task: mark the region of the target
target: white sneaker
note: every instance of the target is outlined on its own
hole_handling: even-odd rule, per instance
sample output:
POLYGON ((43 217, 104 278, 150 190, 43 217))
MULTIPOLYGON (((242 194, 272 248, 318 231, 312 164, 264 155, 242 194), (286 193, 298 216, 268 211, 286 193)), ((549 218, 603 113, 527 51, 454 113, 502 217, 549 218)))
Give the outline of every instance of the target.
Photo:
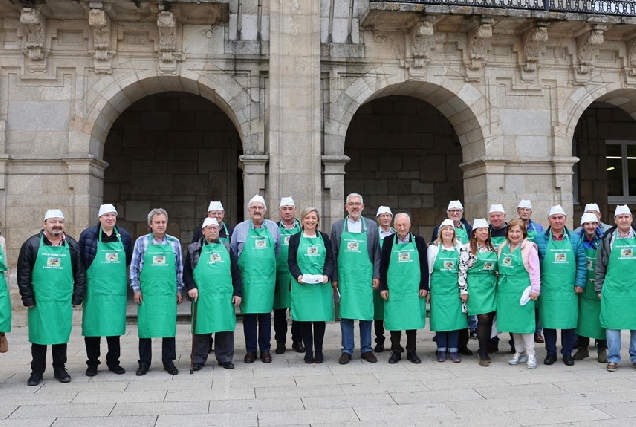
POLYGON ((527 358, 526 354, 525 352, 521 353, 520 352, 516 352, 513 357, 514 358, 510 360, 507 362, 511 365, 517 365, 517 364, 526 362, 527 358))
POLYGON ((530 356, 528 356, 528 358, 527 365, 528 369, 535 369, 537 368, 537 364, 536 357, 532 355, 530 356))

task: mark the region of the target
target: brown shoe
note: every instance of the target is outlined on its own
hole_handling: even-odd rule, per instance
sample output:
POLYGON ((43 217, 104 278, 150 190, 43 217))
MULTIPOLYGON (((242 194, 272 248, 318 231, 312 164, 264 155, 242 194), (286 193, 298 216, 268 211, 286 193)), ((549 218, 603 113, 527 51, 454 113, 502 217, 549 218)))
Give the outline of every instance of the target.
POLYGON ((256 357, 256 353, 252 352, 247 352, 245 356, 244 357, 244 362, 247 363, 254 363, 256 357))
POLYGON ((540 334, 535 334, 534 339, 535 343, 544 343, 544 337, 540 334))
POLYGON ((351 359, 351 355, 348 353, 342 353, 338 360, 338 363, 341 364, 348 364, 351 359))
POLYGON ((263 363, 271 363, 272 361, 271 353, 269 352, 262 352, 260 358, 263 363))
POLYGON ((377 359, 375 355, 370 351, 369 352, 361 353, 361 359, 365 360, 370 363, 376 363, 377 361, 377 359))
POLYGON ((617 363, 609 362, 607 365, 607 371, 610 372, 616 372, 617 370, 617 363))

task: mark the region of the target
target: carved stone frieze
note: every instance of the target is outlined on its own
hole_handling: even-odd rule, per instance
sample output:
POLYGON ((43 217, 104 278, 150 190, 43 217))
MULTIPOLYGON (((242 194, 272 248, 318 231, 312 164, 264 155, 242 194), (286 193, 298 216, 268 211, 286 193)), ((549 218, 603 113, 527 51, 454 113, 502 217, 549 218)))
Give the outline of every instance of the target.
POLYGON ((417 69, 423 68, 425 64, 430 58, 430 51, 435 49, 433 21, 428 20, 424 20, 419 22, 412 28, 411 33, 412 47, 413 61, 410 67, 417 69))
POLYGON ((487 53, 491 49, 492 27, 494 22, 493 18, 483 17, 475 22, 476 27, 467 34, 468 42, 467 75, 467 79, 471 81, 478 80, 480 77, 487 53))
POLYGON ((23 41, 23 50, 27 59, 27 68, 32 72, 44 72, 46 69, 46 57, 47 53, 45 49, 45 19, 37 9, 33 8, 23 8, 21 12, 20 19, 24 32, 23 41))
POLYGON ((577 43, 579 66, 577 70, 577 74, 587 74, 594 69, 595 62, 595 58, 598 53, 598 47, 604 43, 604 33, 608 27, 603 24, 596 24, 590 32, 578 38, 577 43))
POLYGON ((109 16, 103 9, 97 8, 91 8, 89 14, 89 24, 93 29, 94 60, 95 74, 104 73, 108 74, 112 73, 111 52, 110 53, 111 41, 111 25, 109 16))
POLYGON ((159 31, 159 68, 163 73, 176 74, 178 60, 182 60, 182 56, 180 52, 176 52, 177 47, 176 24, 176 18, 172 12, 163 10, 158 14, 157 24, 159 31))
POLYGON ((548 31, 545 23, 539 23, 524 35, 523 39, 524 51, 524 63, 523 67, 525 72, 533 72, 537 70, 537 66, 540 60, 541 50, 545 48, 545 44, 548 40, 548 31))

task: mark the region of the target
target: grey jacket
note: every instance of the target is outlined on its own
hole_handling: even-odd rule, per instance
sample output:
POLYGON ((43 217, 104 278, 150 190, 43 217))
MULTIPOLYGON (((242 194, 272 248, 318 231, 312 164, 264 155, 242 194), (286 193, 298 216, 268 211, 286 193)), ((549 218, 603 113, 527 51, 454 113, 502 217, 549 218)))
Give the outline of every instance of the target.
MULTIPOLYGON (((380 279, 380 264, 381 254, 379 244, 379 236, 377 224, 373 221, 363 217, 366 225, 367 243, 369 258, 373 264, 373 279, 380 279)), ((330 238, 332 246, 334 259, 334 271, 332 277, 332 281, 338 281, 338 256, 341 242, 341 238, 344 227, 344 223, 346 219, 341 219, 333 224, 330 238)))

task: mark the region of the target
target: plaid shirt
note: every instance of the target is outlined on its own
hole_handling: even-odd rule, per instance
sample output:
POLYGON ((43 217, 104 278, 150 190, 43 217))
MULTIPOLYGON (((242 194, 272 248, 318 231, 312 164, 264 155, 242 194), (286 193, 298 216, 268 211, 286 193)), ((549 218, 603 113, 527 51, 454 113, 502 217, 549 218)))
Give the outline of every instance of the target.
MULTIPOLYGON (((144 257, 147 247, 150 234, 139 237, 136 241, 134 246, 130 268, 130 273, 131 287, 135 293, 140 291, 140 283, 139 278, 144 262, 144 257)), ((183 270, 183 261, 181 245, 178 239, 172 236, 166 234, 160 243, 152 237, 153 244, 171 244, 175 255, 177 287, 177 291, 180 293, 183 287, 183 282, 182 278, 183 270)))

